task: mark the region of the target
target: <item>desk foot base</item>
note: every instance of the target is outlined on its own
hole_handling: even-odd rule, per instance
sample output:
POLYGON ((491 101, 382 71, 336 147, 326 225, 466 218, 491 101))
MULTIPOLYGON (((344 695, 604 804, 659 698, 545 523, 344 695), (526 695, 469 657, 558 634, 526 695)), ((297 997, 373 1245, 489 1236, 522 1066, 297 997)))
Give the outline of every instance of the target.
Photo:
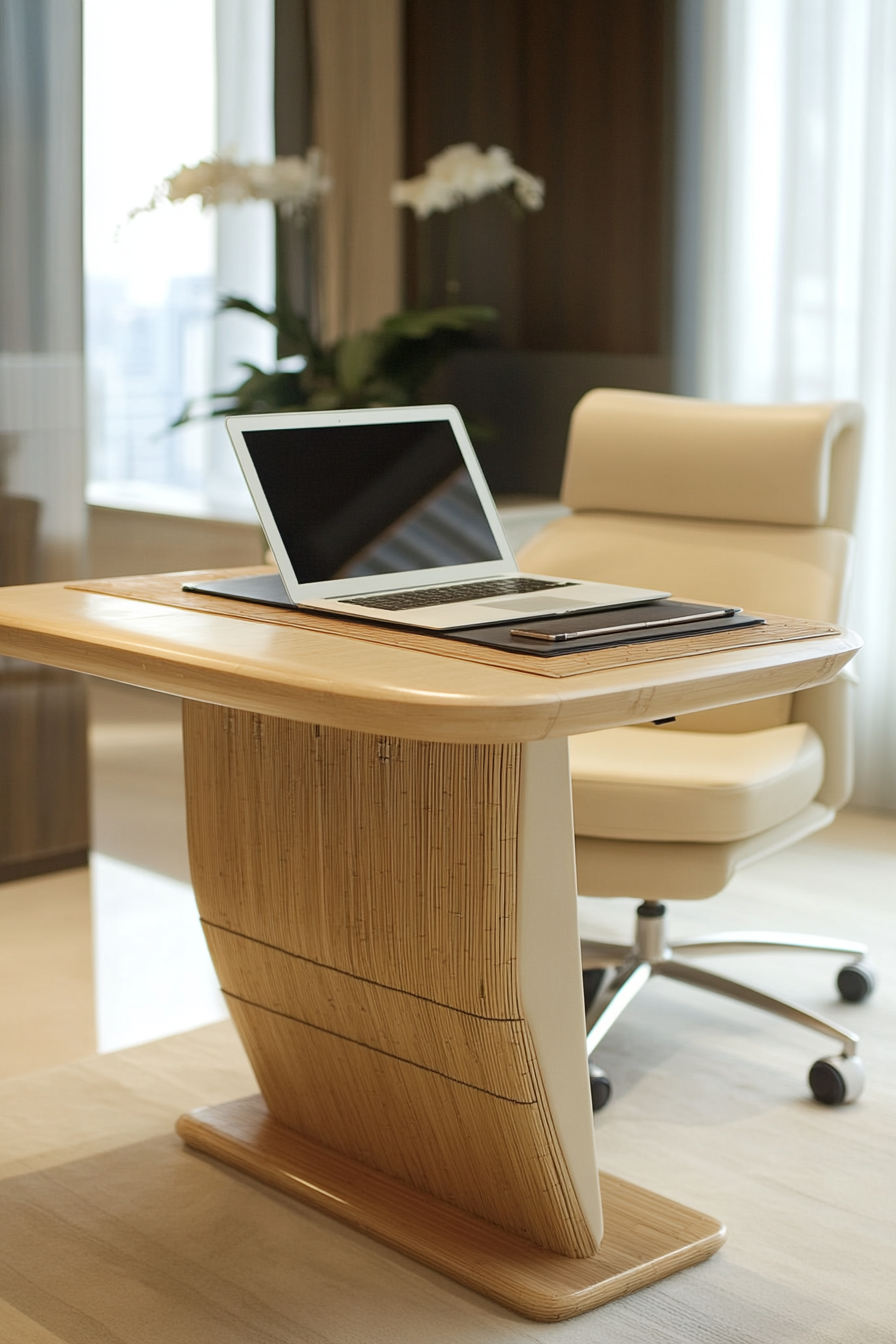
POLYGON ((711 1256, 725 1241, 725 1228, 715 1219, 610 1175, 600 1174, 606 1233, 596 1257, 572 1259, 548 1251, 342 1155, 312 1142, 271 1118, 261 1097, 256 1096, 188 1113, 177 1122, 177 1132, 186 1143, 362 1231, 435 1270, 529 1318, 541 1321, 561 1321, 633 1292, 711 1256))

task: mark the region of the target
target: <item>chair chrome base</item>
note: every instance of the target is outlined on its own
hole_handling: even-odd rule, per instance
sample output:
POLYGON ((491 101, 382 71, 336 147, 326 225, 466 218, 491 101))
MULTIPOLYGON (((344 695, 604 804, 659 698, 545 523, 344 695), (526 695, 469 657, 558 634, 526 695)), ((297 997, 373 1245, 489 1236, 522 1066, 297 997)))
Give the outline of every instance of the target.
POLYGON ((667 941, 664 904, 649 900, 638 907, 634 946, 582 941, 582 970, 602 968, 616 972, 607 976, 587 1010, 587 1045, 589 1060, 608 1031, 652 976, 661 975, 756 1007, 819 1032, 841 1043, 841 1055, 815 1062, 808 1077, 815 1098, 830 1105, 855 1100, 863 1089, 864 1073, 858 1054, 858 1036, 824 1017, 729 978, 708 972, 679 958, 732 952, 799 950, 839 954, 850 959, 840 976, 850 972, 859 984, 858 992, 846 992, 841 982, 841 995, 854 1000, 865 997, 873 987, 873 977, 865 962, 867 948, 862 944, 818 937, 771 933, 726 933, 678 942, 667 941))

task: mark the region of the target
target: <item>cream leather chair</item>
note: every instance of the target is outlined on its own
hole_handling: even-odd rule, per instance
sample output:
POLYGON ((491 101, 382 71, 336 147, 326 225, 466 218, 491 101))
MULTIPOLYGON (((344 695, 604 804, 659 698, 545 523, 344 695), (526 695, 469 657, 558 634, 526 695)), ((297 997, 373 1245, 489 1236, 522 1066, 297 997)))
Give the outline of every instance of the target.
MULTIPOLYGON (((851 958, 837 979, 842 997, 858 1001, 874 987, 862 944, 788 934, 728 933, 677 944, 666 939, 664 901, 704 899, 722 891, 737 870, 826 826, 850 795, 852 784, 850 705, 852 676, 849 669, 828 685, 687 715, 665 725, 621 727, 570 740, 579 889, 582 896, 639 898, 634 946, 583 943, 585 994, 604 968, 610 968, 588 1008, 589 1055, 650 976, 658 973, 760 1007, 839 1040, 842 1056, 816 1062, 809 1074, 813 1094, 829 1104, 855 1099, 863 1085, 855 1035, 818 1016, 692 965, 693 956, 778 948, 833 952, 851 958)), ((546 527, 518 556, 526 570, 670 589, 673 596, 834 622, 842 622, 851 558, 863 414, 855 404, 747 407, 643 393, 597 390, 586 395, 573 412, 561 500, 574 512, 546 527)), ((596 1109, 609 1098, 609 1082, 592 1062, 592 1094, 596 1109)))

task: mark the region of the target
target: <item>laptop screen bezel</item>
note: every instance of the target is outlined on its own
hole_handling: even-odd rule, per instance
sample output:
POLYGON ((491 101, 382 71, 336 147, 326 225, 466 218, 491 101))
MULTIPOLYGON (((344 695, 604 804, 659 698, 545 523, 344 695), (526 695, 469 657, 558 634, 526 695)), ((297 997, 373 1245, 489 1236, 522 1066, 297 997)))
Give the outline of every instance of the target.
POLYGON ((224 420, 243 475, 290 599, 299 606, 303 601, 366 595, 401 589, 489 577, 518 572, 517 563, 503 530, 493 499, 458 409, 452 405, 442 405, 317 412, 290 412, 227 416, 224 420), (500 554, 500 559, 305 583, 299 581, 263 489, 244 436, 251 432, 368 424, 448 421, 500 554))

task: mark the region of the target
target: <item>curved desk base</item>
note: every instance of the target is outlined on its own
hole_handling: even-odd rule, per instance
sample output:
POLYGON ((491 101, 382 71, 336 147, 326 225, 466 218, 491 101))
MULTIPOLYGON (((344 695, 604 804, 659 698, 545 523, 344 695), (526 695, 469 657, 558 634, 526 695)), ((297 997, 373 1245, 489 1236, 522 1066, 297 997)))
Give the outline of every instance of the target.
POLYGON ((271 1118, 260 1095, 189 1113, 178 1121, 177 1132, 188 1144, 345 1223, 523 1315, 538 1321, 561 1321, 628 1294, 710 1257, 725 1241, 725 1228, 715 1219, 610 1175, 600 1174, 605 1231, 598 1254, 579 1259, 557 1255, 309 1140, 271 1118))

